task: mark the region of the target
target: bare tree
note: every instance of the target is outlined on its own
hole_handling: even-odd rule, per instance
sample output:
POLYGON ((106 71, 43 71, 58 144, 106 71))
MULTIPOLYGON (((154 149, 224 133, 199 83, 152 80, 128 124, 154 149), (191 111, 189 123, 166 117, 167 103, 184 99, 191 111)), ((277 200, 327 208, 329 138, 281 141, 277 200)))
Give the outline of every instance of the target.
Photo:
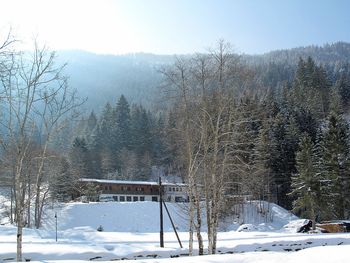
MULTIPOLYGON (((182 146, 178 148, 184 153, 181 154, 185 169, 185 177, 188 184, 189 204, 189 254, 193 255, 193 249, 194 223, 196 212, 195 214, 197 195, 195 191, 196 188, 195 179, 199 166, 198 160, 201 144, 201 137, 193 125, 194 123, 192 114, 196 112, 193 109, 193 97, 190 79, 190 66, 187 59, 178 57, 173 67, 162 71, 163 74, 167 82, 166 84, 167 90, 166 90, 168 98, 174 99, 177 107, 178 124, 176 128, 180 134, 179 138, 183 138, 178 142, 182 146)), ((198 217, 200 223, 200 217, 196 216, 198 217)))
POLYGON ((189 223, 190 227, 189 250, 191 255, 193 251, 193 226, 196 230, 199 248, 199 254, 203 254, 203 245, 201 233, 202 220, 201 213, 204 206, 207 220, 208 250, 209 255, 216 253, 216 245, 219 222, 222 213, 228 177, 232 175, 232 161, 236 142, 233 135, 236 118, 235 106, 244 83, 238 56, 232 53, 230 45, 223 41, 219 41, 217 47, 208 54, 200 54, 188 59, 178 58, 172 68, 163 72, 167 82, 167 97, 175 100, 174 107, 177 113, 177 124, 176 128, 180 135, 179 148, 181 159, 185 169, 185 177, 189 186, 189 223))
POLYGON ((30 53, 19 52, 11 54, 11 63, 7 63, 6 74, 1 75, 1 88, 3 113, 0 124, 5 132, 1 142, 5 155, 11 154, 13 162, 12 161, 14 184, 15 214, 17 226, 17 260, 22 261, 22 234, 25 221, 25 212, 30 204, 30 192, 26 195, 26 186, 34 184, 35 227, 40 227, 44 201, 48 196, 48 188, 43 186, 45 171, 45 162, 52 157, 48 147, 54 136, 58 134, 68 121, 75 114, 75 110, 82 102, 77 98, 76 93, 68 88, 67 80, 62 74, 63 67, 55 67, 55 52, 49 52, 46 48, 40 48, 35 42, 34 51, 30 53), (28 181, 28 174, 25 163, 29 156, 34 160, 36 165, 31 167, 34 181, 28 181), (37 144, 41 150, 34 153, 31 148, 32 144, 37 144))

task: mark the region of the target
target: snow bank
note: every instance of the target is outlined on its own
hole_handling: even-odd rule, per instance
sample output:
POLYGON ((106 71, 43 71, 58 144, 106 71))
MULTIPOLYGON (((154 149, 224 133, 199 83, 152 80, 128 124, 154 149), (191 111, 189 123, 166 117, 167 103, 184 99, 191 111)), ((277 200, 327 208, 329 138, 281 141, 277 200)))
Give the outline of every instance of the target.
MULTIPOLYGON (((83 227, 95 230, 101 225, 106 232, 140 232, 147 233, 159 231, 159 223, 160 219, 159 212, 159 203, 155 202, 101 202, 99 203, 77 203, 61 204, 52 208, 47 210, 44 220, 43 228, 49 230, 55 228, 55 212, 57 213, 58 223, 58 229, 63 230, 79 228, 83 227)), ((182 204, 173 204, 169 203, 167 206, 176 227, 181 231, 187 231, 186 211, 184 213, 182 204)), ((172 231, 171 222, 163 207, 164 223, 164 231, 172 231)))
POLYGON ((221 229, 228 231, 232 230, 249 232, 254 231, 258 231, 262 232, 280 230, 287 224, 291 221, 299 219, 296 216, 287 210, 275 204, 264 201, 249 201, 241 205, 237 205, 233 210, 237 213, 233 216, 228 217, 222 225, 221 229))
MULTIPOLYGON (((106 232, 121 232, 150 233, 159 231, 159 203, 155 202, 102 202, 98 203, 79 203, 59 204, 47 210, 43 222, 43 228, 49 230, 55 229, 55 213, 57 213, 58 223, 58 230, 65 230, 83 227, 95 230, 101 225, 106 232)), ((219 228, 224 231, 237 230, 242 223, 252 225, 244 231, 271 231, 278 230, 291 221, 298 218, 278 205, 265 202, 252 201, 248 203, 244 204, 244 208, 239 217, 242 221, 238 221, 233 217, 229 217, 225 221, 219 228)), ((187 204, 167 203, 168 209, 178 231, 188 231, 188 221, 187 204)), ((173 232, 171 223, 164 207, 163 209, 164 221, 164 231, 173 232)), ((203 213, 203 231, 206 231, 205 221, 205 213, 203 213)))

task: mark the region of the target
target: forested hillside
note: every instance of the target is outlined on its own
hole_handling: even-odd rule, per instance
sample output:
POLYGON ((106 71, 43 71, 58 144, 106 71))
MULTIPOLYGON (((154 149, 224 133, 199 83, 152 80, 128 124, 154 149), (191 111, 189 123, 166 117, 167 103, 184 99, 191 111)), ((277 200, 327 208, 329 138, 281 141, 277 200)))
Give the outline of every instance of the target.
MULTIPOLYGON (((159 55, 136 53, 136 54, 113 56, 115 55, 98 55, 83 51, 58 51, 58 63, 68 63, 65 71, 69 78, 69 82, 72 87, 77 89, 82 97, 89 98, 85 105, 86 110, 92 108, 97 112, 101 112, 106 102, 115 103, 122 94, 132 103, 141 103, 148 107, 157 100, 158 88, 160 85, 162 77, 159 71, 164 66, 174 62, 176 56, 166 55, 159 55)), ((288 50, 280 50, 271 52, 261 55, 248 55, 244 54, 240 55, 242 62, 246 63, 255 71, 255 77, 263 86, 274 87, 281 87, 283 82, 287 81, 292 81, 300 57, 304 59, 310 56, 318 64, 323 64, 333 80, 335 79, 340 69, 350 61, 350 44, 342 42, 333 44, 329 44, 322 46, 315 46, 301 47, 288 50)))
POLYGON ((65 72, 69 77, 69 82, 72 88, 76 88, 82 97, 86 97, 89 99, 84 106, 85 110, 93 108, 96 111, 100 112, 106 102, 115 103, 118 97, 122 94, 134 103, 141 103, 150 106, 154 99, 161 79, 158 70, 160 66, 172 62, 172 56, 166 56, 138 53, 140 54, 121 55, 117 56, 109 55, 99 55, 83 51, 58 51, 58 63, 68 63, 65 72))

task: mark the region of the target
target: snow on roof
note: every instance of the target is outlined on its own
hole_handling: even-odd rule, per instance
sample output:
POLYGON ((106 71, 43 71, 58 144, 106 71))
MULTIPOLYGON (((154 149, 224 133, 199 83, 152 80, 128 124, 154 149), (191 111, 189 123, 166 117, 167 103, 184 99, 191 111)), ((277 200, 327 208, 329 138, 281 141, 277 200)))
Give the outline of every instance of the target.
MULTIPOLYGON (((159 185, 159 183, 157 182, 139 181, 135 181, 119 180, 115 180, 99 179, 81 178, 80 181, 85 182, 94 182, 99 183, 118 184, 125 184, 144 185, 159 185)), ((185 184, 180 184, 174 183, 162 182, 162 185, 166 185, 181 186, 188 186, 185 184)))

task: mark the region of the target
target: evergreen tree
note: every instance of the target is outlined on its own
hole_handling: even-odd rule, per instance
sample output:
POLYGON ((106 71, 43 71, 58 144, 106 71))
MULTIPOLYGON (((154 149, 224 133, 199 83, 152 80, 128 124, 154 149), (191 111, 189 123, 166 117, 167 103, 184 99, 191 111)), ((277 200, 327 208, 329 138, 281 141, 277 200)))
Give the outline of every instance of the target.
POLYGON ((327 75, 325 71, 321 66, 317 66, 311 57, 308 57, 306 61, 300 58, 293 85, 292 97, 295 104, 293 104, 299 108, 303 108, 309 111, 318 118, 323 118, 327 115, 328 111, 329 102, 330 86, 327 75))
POLYGON ((90 148, 94 155, 93 162, 94 160, 94 171, 97 178, 101 177, 105 177, 108 173, 113 172, 117 169, 117 159, 115 151, 115 142, 113 134, 114 122, 114 114, 113 109, 108 102, 105 106, 100 119, 93 132, 91 138, 90 148))
POLYGON ((114 132, 113 136, 115 139, 115 149, 118 153, 121 149, 130 147, 129 143, 130 137, 130 111, 129 104, 123 94, 121 96, 118 101, 115 110, 114 132))
POLYGON ((349 204, 349 199, 348 194, 350 173, 349 154, 349 126, 339 113, 332 111, 328 119, 328 124, 326 130, 324 131, 322 143, 322 160, 323 164, 322 175, 322 190, 327 206, 331 208, 331 212, 328 216, 329 219, 333 218, 343 219, 348 216, 349 204))
POLYGON ((255 199, 269 201, 269 202, 276 201, 276 197, 273 199, 273 195, 275 192, 275 185, 273 176, 271 168, 271 162, 272 158, 271 153, 274 152, 273 149, 274 147, 270 138, 269 126, 266 121, 259 131, 259 132, 254 149, 252 161, 253 169, 252 168, 253 181, 256 191, 255 195, 255 199))
POLYGON ((94 130, 97 124, 97 119, 95 114, 93 110, 90 114, 90 115, 87 121, 87 131, 90 133, 94 130))
POLYGON ((276 190, 277 200, 278 204, 288 209, 291 209, 291 198, 288 194, 291 190, 290 186, 291 184, 291 175, 296 172, 295 163, 295 155, 297 150, 297 146, 299 137, 299 131, 297 127, 296 123, 291 116, 279 113, 273 121, 271 130, 272 134, 271 138, 271 142, 274 146, 272 150, 271 157, 271 167, 274 177, 274 181, 276 184, 276 190))
POLYGON ((87 146, 87 144, 84 138, 80 138, 78 137, 74 139, 72 147, 70 154, 70 158, 73 176, 78 179, 81 178, 92 178, 93 176, 92 168, 91 163, 91 158, 89 150, 87 146))
POLYGON ((308 134, 304 134, 301 138, 299 146, 299 150, 296 156, 296 162, 297 172, 292 178, 292 189, 291 194, 297 196, 293 203, 293 210, 301 215, 301 217, 307 218, 311 218, 313 222, 313 227, 315 228, 316 219, 319 203, 318 204, 319 190, 319 175, 318 170, 316 166, 316 159, 314 154, 315 148, 313 142, 308 134))
POLYGON ((341 102, 342 107, 347 110, 349 109, 350 101, 350 80, 348 76, 344 73, 342 73, 335 83, 335 88, 340 96, 341 102))
POLYGON ((140 105, 133 105, 131 114, 130 127, 130 134, 129 143, 130 147, 134 150, 137 155, 143 155, 146 151, 151 152, 152 137, 150 123, 150 114, 147 114, 146 110, 140 105))
POLYGON ((71 170, 69 162, 64 158, 60 158, 58 166, 58 168, 55 172, 53 177, 50 180, 51 196, 52 194, 53 199, 63 202, 66 201, 70 201, 72 197, 75 183, 74 178, 71 173, 71 170))

